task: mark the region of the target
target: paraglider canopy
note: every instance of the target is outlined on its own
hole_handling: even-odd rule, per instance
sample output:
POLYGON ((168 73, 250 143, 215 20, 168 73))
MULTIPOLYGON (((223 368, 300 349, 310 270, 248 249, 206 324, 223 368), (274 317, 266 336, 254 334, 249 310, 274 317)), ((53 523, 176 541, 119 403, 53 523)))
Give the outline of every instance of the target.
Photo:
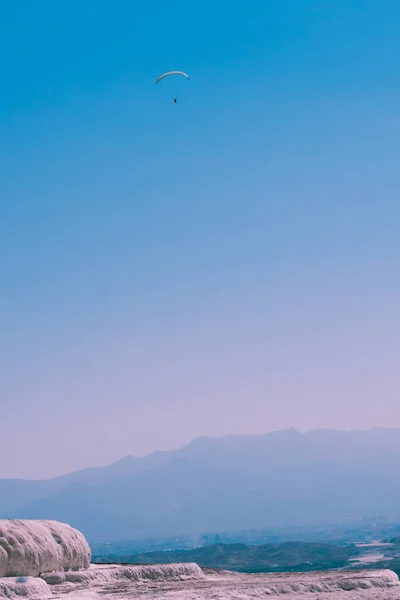
POLYGON ((157 83, 167 76, 177 75, 181 75, 187 78, 188 79, 190 78, 189 75, 188 75, 182 71, 170 71, 161 75, 156 81, 156 83, 157 83))
POLYGON ((187 79, 188 80, 190 79, 189 75, 182 71, 169 71, 157 77, 156 84, 158 84, 162 79, 171 77, 173 96, 173 100, 175 104, 177 101, 177 94, 178 90, 177 79, 179 79, 180 78, 176 76, 181 76, 187 79))

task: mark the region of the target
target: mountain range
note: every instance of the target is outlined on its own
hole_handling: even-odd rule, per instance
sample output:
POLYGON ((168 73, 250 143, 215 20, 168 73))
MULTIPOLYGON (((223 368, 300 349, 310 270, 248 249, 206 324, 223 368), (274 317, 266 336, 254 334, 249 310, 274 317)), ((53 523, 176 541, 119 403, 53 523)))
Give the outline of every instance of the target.
POLYGON ((303 434, 291 429, 254 436, 235 435, 218 438, 200 437, 179 450, 153 453, 144 457, 128 456, 105 468, 90 468, 53 479, 37 481, 9 479, 0 479, 0 518, 25 518, 54 519, 68 523, 79 529, 90 539, 118 539, 258 528, 292 524, 321 522, 330 519, 357 518, 379 514, 393 518, 400 514, 400 429, 375 428, 367 431, 351 431, 315 430, 303 434))

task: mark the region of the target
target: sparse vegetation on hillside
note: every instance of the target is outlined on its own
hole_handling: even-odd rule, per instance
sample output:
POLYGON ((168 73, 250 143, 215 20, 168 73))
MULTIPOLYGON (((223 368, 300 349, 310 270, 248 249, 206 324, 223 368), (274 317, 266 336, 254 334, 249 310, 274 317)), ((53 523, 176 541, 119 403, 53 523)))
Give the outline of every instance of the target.
POLYGON ((256 546, 249 546, 242 544, 219 544, 188 550, 150 552, 125 556, 116 556, 112 554, 94 557, 97 562, 118 562, 122 563, 159 564, 182 562, 194 562, 203 567, 231 570, 243 572, 265 572, 321 570, 344 567, 348 565, 349 559, 358 555, 359 551, 354 545, 340 546, 330 544, 299 542, 289 542, 280 544, 268 544, 256 546))

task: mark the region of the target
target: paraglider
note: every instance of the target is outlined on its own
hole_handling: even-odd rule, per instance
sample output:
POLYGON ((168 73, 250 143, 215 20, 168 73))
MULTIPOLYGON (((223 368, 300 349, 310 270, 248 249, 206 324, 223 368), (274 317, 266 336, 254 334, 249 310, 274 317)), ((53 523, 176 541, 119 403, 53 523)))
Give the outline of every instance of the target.
POLYGON ((156 83, 157 84, 162 80, 165 78, 173 76, 174 90, 174 94, 173 99, 174 103, 177 103, 177 90, 176 83, 174 80, 176 76, 182 76, 188 80, 190 79, 189 75, 182 71, 170 71, 161 75, 157 78, 156 83))

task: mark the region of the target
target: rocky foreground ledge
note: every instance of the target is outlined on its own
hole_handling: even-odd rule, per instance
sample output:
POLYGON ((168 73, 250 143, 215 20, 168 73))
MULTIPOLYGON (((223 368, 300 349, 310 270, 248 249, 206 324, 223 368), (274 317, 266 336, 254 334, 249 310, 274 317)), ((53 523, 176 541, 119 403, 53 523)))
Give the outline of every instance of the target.
POLYGON ((82 534, 68 525, 52 521, 0 520, 0 599, 17 599, 22 597, 32 600, 63 599, 68 600, 112 600, 140 598, 144 600, 211 600, 246 599, 283 596, 288 600, 301 598, 361 600, 400 600, 400 585, 398 576, 390 570, 374 571, 335 571, 324 573, 244 575, 233 573, 202 570, 197 564, 153 565, 90 565, 91 557, 90 548, 82 534))

